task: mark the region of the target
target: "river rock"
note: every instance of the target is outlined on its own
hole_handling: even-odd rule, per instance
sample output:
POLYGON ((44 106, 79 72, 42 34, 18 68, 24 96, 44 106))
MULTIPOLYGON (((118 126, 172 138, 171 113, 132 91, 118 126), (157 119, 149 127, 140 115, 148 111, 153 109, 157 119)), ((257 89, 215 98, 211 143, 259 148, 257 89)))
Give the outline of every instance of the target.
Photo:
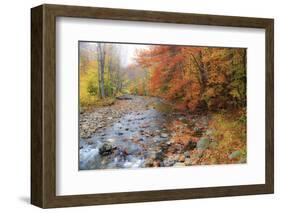
POLYGON ((181 167, 185 166, 185 164, 181 162, 178 162, 173 165, 175 167, 181 167))
POLYGON ((184 163, 186 166, 191 165, 191 159, 190 158, 186 158, 184 163))
POLYGON ((112 154, 113 152, 116 148, 116 147, 109 143, 104 143, 99 149, 99 154, 103 156, 106 156, 112 154))
POLYGON ((184 162, 185 160, 185 156, 183 154, 179 156, 178 161, 180 162, 184 162))
POLYGON ((112 143, 116 140, 113 138, 109 138, 106 140, 107 141, 105 142, 112 143))
POLYGON ((230 160, 239 158, 241 155, 241 151, 237 150, 237 151, 232 152, 228 157, 230 160))
POLYGON ((105 124, 101 123, 99 124, 98 124, 97 128, 103 128, 105 126, 103 125, 105 124))
POLYGON ((147 160, 146 158, 144 165, 147 167, 152 167, 154 162, 153 159, 148 158, 147 160))
POLYGON ((163 162, 164 166, 167 167, 173 166, 175 164, 175 160, 172 158, 167 158, 169 159, 165 159, 163 162))
POLYGON ((206 137, 202 137, 197 143, 197 148, 199 149, 203 149, 203 150, 208 148, 209 144, 210 144, 210 140, 206 137))
POLYGON ((239 162, 240 163, 247 163, 247 162, 246 158, 242 158, 239 162))
POLYGON ((91 135, 86 133, 83 133, 83 135, 81 135, 81 138, 87 139, 91 138, 91 135))
POLYGON ((210 136, 213 134, 213 130, 209 129, 205 132, 205 135, 210 136))
POLYGON ((158 161, 154 161, 153 163, 153 167, 160 167, 160 162, 158 161))
POLYGON ((168 134, 166 133, 161 133, 160 136, 162 138, 167 138, 168 136, 168 134))
POLYGON ((165 143, 169 146, 173 145, 171 144, 175 142, 171 141, 168 141, 165 143))
POLYGON ((186 158, 190 158, 190 153, 191 152, 188 151, 184 152, 185 159, 186 158))
POLYGON ((175 156, 174 154, 172 158, 176 161, 178 161, 180 156, 179 154, 175 154, 175 156))
POLYGON ((157 143, 162 141, 164 140, 158 137, 154 137, 153 140, 154 143, 157 143))
POLYGON ((151 151, 149 154, 149 158, 153 159, 162 160, 163 158, 163 153, 160 149, 159 151, 151 151))
POLYGON ((167 150, 168 149, 170 145, 164 142, 159 144, 162 150, 167 150))

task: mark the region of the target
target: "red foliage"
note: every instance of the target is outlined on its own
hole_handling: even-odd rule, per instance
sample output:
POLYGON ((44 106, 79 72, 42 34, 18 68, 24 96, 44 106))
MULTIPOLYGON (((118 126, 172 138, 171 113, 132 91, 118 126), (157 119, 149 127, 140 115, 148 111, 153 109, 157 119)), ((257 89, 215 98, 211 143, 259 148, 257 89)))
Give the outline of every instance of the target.
POLYGON ((243 75, 245 75, 245 63, 244 59, 245 53, 245 49, 219 48, 212 48, 177 46, 154 45, 145 50, 138 52, 136 59, 138 65, 145 69, 150 70, 150 77, 147 83, 149 86, 149 93, 156 96, 162 97, 173 102, 176 108, 180 110, 186 110, 195 111, 203 101, 210 107, 217 106, 225 106, 233 100, 237 101, 238 96, 243 102, 245 98, 245 83, 243 75), (242 76, 238 83, 233 84, 233 88, 227 88, 227 85, 233 82, 237 78, 236 73, 242 76), (239 84, 243 87, 238 88, 239 84), (237 61, 236 65, 234 59, 237 61))

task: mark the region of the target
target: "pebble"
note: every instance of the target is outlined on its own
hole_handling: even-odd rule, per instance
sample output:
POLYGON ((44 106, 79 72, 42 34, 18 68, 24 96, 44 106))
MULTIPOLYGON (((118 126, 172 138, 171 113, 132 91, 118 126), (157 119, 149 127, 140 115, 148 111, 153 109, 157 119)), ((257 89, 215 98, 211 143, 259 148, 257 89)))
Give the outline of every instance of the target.
POLYGON ((185 158, 190 158, 190 153, 187 151, 185 152, 184 153, 185 158))
POLYGON ((175 164, 175 160, 170 158, 166 159, 163 161, 164 166, 167 167, 173 166, 175 164))
POLYGON ((191 159, 190 158, 186 158, 184 163, 186 166, 191 165, 191 159))
POLYGON ((180 162, 175 163, 173 166, 176 167, 181 167, 185 166, 185 164, 180 162))
POLYGON ((168 136, 168 134, 166 133, 162 133, 161 132, 160 137, 165 138, 169 137, 168 136))
POLYGON ((178 159, 179 162, 184 162, 185 160, 185 156, 184 155, 180 155, 178 159))

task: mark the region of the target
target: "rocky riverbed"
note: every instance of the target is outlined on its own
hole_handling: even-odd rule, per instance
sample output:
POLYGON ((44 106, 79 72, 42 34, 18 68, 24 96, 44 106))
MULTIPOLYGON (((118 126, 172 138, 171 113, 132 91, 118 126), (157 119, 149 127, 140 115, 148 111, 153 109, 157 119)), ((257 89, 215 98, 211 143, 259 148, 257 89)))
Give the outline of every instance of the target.
POLYGON ((169 105, 161 99, 154 97, 148 97, 127 95, 119 97, 113 105, 94 109, 80 114, 80 150, 79 157, 80 161, 79 170, 100 169, 131 168, 158 167, 185 166, 196 164, 200 161, 200 157, 204 154, 204 151, 207 146, 216 145, 208 135, 212 130, 207 130, 208 122, 208 116, 204 116, 196 117, 171 111, 169 105))

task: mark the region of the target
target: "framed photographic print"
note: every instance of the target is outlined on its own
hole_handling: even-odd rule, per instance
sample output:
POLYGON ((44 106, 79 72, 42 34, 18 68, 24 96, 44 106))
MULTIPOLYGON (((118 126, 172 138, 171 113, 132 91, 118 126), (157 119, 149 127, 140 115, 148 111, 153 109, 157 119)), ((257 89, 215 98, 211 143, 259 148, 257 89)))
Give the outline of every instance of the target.
POLYGON ((31 204, 44 208, 184 199, 273 193, 274 189, 274 24, 273 19, 192 14, 58 5, 42 5, 31 9, 31 97, 32 123, 31 132, 31 204))

